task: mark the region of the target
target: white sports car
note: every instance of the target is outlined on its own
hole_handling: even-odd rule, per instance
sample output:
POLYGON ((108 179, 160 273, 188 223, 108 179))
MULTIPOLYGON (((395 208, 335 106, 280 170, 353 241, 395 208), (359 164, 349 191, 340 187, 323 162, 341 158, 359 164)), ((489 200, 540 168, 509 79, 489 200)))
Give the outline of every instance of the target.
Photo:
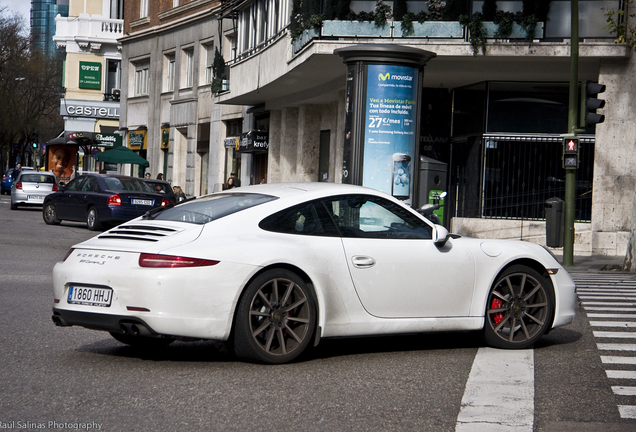
POLYGON ((441 331, 482 330, 487 344, 503 348, 527 348, 550 329, 571 323, 575 315, 575 285, 567 272, 545 248, 528 242, 461 238, 432 223, 399 201, 383 193, 358 186, 324 183, 254 185, 213 194, 164 209, 157 209, 73 247, 53 271, 54 287, 53 321, 60 326, 76 325, 109 332, 118 341, 132 345, 162 345, 176 340, 207 339, 230 342, 238 358, 265 363, 289 362, 322 338, 441 331))

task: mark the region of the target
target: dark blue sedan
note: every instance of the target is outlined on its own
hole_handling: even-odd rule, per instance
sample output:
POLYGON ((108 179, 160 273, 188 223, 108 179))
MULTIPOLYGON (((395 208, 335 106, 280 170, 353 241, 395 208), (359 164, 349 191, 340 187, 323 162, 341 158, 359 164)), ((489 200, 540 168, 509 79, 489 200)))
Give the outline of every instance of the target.
POLYGON ((145 214, 149 210, 170 205, 169 201, 161 195, 156 193, 141 179, 127 176, 87 173, 72 180, 60 191, 47 195, 43 204, 43 218, 46 224, 55 225, 64 220, 71 221, 85 222, 90 230, 98 230, 119 224, 145 214))

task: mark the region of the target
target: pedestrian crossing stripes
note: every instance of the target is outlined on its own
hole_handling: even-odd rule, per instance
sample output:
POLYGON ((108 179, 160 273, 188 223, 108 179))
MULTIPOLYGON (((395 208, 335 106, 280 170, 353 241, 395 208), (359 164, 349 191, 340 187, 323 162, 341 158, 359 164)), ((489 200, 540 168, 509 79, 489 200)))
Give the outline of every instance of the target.
MULTIPOLYGON (((577 287, 577 294, 590 322, 597 345, 606 374, 612 383, 625 385, 611 385, 612 392, 621 400, 632 401, 636 393, 636 274, 630 273, 611 273, 607 272, 589 273, 576 273, 571 273, 577 287)), ((617 408, 621 417, 625 419, 636 419, 636 405, 619 404, 617 408)))

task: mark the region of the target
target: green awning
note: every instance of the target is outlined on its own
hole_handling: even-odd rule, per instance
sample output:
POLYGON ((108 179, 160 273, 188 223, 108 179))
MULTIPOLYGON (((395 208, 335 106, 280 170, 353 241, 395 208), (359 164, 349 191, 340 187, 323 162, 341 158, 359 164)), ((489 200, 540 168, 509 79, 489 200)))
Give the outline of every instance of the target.
POLYGON ((101 162, 123 164, 136 164, 145 167, 149 166, 149 162, 127 147, 121 146, 122 147, 117 147, 95 155, 95 159, 101 162))

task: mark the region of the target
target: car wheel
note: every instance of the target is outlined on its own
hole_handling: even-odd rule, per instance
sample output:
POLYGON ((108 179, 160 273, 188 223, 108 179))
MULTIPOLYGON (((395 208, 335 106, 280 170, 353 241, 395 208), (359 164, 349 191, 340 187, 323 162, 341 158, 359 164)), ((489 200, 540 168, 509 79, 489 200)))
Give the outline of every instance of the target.
POLYGON ((92 231, 96 231, 101 230, 102 227, 98 217, 97 211, 95 207, 90 207, 87 213, 86 217, 86 221, 88 229, 92 231))
POLYGON ((57 217, 56 209, 55 208, 54 204, 50 203, 48 203, 44 206, 43 211, 43 218, 45 223, 49 225, 56 225, 60 224, 60 220, 57 217))
POLYGON ((174 342, 174 338, 165 338, 142 336, 138 336, 113 332, 110 332, 111 336, 118 341, 122 343, 133 347, 140 348, 154 349, 161 348, 165 347, 174 342))
POLYGON ((12 210, 16 210, 18 209, 18 205, 13 203, 10 204, 10 209, 12 210))
POLYGON ((238 305, 235 323, 234 342, 234 353, 240 358, 261 363, 278 364, 288 362, 298 357, 310 345, 316 324, 316 307, 313 293, 306 283, 294 273, 283 269, 277 269, 265 272, 252 281, 245 290, 238 305))
POLYGON ((521 266, 512 266, 501 275, 492 287, 489 293, 485 317, 484 336, 487 343, 498 348, 523 349, 532 345, 550 328, 554 312, 554 291, 550 280, 529 267, 521 266))

